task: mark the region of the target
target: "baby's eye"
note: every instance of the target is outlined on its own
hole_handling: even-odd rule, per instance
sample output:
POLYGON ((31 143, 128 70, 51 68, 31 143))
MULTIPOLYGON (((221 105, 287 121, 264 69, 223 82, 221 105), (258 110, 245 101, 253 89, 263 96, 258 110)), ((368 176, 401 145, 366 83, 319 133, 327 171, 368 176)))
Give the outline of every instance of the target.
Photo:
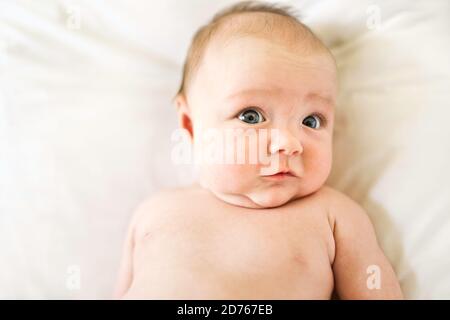
POLYGON ((311 128, 316 129, 320 128, 321 124, 321 121, 319 116, 315 115, 310 115, 303 120, 302 124, 306 126, 311 128))
POLYGON ((261 114, 261 113, 254 109, 247 109, 239 114, 238 118, 242 121, 251 124, 256 124, 265 121, 264 117, 261 114))

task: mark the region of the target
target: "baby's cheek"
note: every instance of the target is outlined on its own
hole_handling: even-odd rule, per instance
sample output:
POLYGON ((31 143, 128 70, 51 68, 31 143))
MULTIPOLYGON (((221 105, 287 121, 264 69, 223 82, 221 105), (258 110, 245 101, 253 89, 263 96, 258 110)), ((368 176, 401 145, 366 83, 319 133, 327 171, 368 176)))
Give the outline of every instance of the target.
POLYGON ((332 160, 331 148, 327 148, 313 148, 305 149, 303 156, 303 160, 305 175, 309 177, 309 180, 311 184, 315 185, 319 184, 320 185, 324 183, 330 173, 332 160))
POLYGON ((211 184, 212 182, 214 188, 219 189, 223 192, 237 193, 242 192, 250 188, 254 179, 256 167, 253 165, 245 165, 233 164, 227 165, 216 165, 212 171, 208 169, 209 180, 211 184))

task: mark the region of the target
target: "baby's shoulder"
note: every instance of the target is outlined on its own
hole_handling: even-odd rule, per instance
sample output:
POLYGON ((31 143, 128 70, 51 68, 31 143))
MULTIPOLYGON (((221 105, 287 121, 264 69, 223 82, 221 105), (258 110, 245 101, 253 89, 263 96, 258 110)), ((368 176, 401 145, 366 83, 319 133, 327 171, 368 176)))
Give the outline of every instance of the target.
POLYGON ((303 204, 312 205, 315 207, 319 206, 327 210, 331 208, 336 205, 343 205, 353 202, 353 200, 343 193, 331 187, 324 185, 320 189, 313 193, 303 198, 297 200, 300 206, 303 204))
POLYGON ((139 226, 144 226, 167 220, 173 220, 175 214, 185 212, 191 208, 194 204, 199 202, 196 198, 202 197, 202 192, 200 189, 193 186, 187 186, 185 187, 176 187, 163 189, 153 193, 138 205, 133 215, 132 224, 139 226))
POLYGON ((323 187, 314 194, 312 195, 315 197, 320 198, 321 201, 324 201, 330 204, 335 203, 339 203, 354 202, 351 198, 342 192, 336 189, 326 185, 323 186, 323 187))
POLYGON ((318 193, 317 196, 321 198, 324 203, 325 203, 330 220, 334 226, 337 221, 341 224, 351 225, 355 225, 355 226, 368 223, 370 219, 364 209, 357 202, 347 195, 335 189, 328 186, 324 186, 318 193))

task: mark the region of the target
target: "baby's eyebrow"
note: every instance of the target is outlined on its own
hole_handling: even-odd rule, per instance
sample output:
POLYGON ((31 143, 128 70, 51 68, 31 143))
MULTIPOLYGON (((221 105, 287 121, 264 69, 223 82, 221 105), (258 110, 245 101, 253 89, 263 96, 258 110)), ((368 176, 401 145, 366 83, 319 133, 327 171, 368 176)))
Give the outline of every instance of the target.
MULTIPOLYGON (((257 95, 270 95, 279 92, 279 89, 246 89, 231 94, 226 97, 226 100, 232 100, 243 97, 257 95)), ((331 106, 335 104, 334 98, 330 94, 317 92, 309 92, 304 99, 305 101, 314 100, 318 100, 323 103, 327 105, 331 105, 331 106)))
POLYGON ((245 89, 231 94, 226 97, 226 100, 233 100, 240 97, 256 95, 272 93, 270 92, 275 90, 259 89, 245 89))
POLYGON ((335 100, 332 96, 328 94, 311 92, 306 96, 305 100, 318 100, 321 102, 331 106, 335 104, 335 100))

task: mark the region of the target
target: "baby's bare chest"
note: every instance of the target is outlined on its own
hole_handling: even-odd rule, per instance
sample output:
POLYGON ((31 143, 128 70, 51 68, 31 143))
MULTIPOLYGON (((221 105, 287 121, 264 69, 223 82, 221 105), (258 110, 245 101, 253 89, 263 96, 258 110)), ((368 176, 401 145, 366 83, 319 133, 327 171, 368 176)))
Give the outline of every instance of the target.
POLYGON ((275 210, 265 213, 238 209, 229 211, 225 208, 217 208, 213 211, 205 207, 201 209, 186 208, 182 210, 165 211, 159 219, 157 216, 140 226, 135 249, 136 274, 144 274, 149 270, 172 281, 178 277, 180 281, 187 278, 194 279, 198 284, 204 279, 227 283, 231 281, 257 284, 261 286, 273 287, 275 283, 288 287, 307 283, 319 285, 326 279, 330 280, 331 273, 329 251, 329 242, 326 221, 311 213, 306 213, 302 216, 275 210))

